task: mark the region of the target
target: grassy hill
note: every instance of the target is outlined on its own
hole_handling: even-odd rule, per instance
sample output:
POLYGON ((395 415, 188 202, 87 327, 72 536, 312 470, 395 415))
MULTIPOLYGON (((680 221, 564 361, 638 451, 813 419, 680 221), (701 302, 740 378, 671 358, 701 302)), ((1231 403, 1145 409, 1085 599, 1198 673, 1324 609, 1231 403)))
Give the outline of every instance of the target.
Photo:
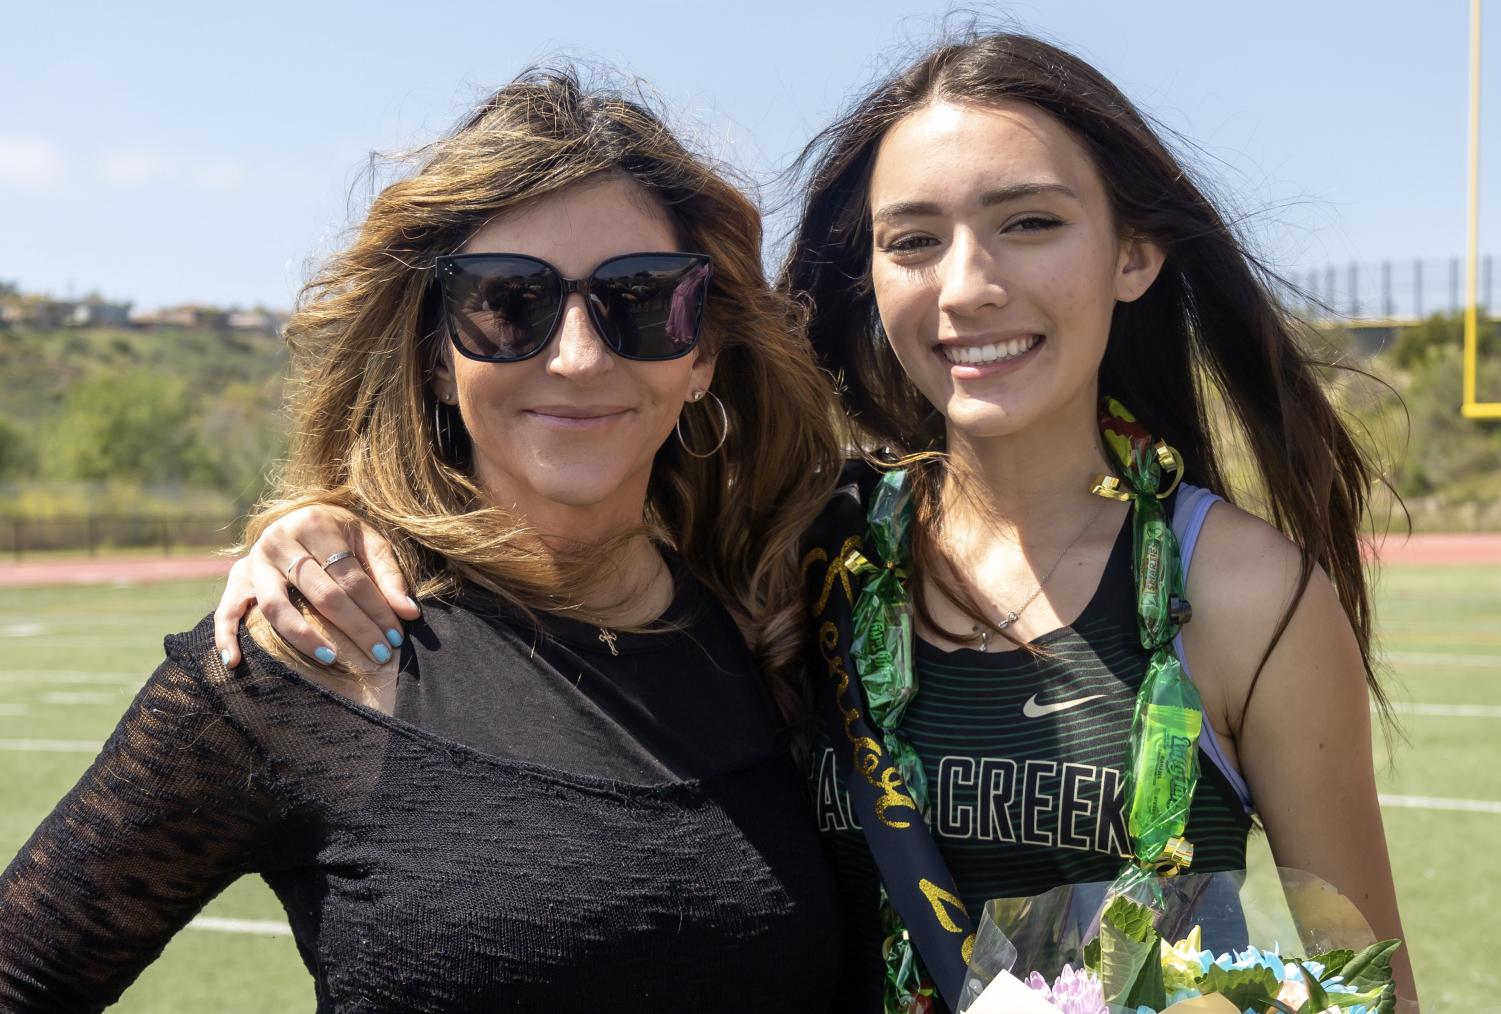
MULTIPOLYGON (((286 359, 281 339, 267 335, 192 330, 66 329, 47 331, 16 327, 0 333, 0 518, 40 520, 103 514, 137 515, 194 514, 233 520, 255 502, 285 446, 282 396, 286 359)), ((1415 528, 1433 530, 1501 529, 1501 424, 1460 418, 1460 318, 1438 316, 1405 331, 1391 347, 1375 358, 1348 360, 1369 375, 1332 369, 1328 375, 1339 404, 1409 509, 1415 528)), ((1480 385, 1483 398, 1501 399, 1501 330, 1493 321, 1488 329, 1480 385)), ((1380 527, 1405 524, 1395 498, 1383 493, 1375 506, 1380 527)), ((1334 358, 1355 345, 1336 330, 1312 339, 1329 345, 1334 358)), ((1254 505, 1254 489, 1236 489, 1254 505)))
POLYGON ((0 327, 0 486, 0 515, 40 520, 89 514, 186 513, 237 516, 263 492, 266 468, 280 456, 284 443, 281 405, 286 356, 281 340, 275 336, 183 330, 74 329, 42 330, 0 327))

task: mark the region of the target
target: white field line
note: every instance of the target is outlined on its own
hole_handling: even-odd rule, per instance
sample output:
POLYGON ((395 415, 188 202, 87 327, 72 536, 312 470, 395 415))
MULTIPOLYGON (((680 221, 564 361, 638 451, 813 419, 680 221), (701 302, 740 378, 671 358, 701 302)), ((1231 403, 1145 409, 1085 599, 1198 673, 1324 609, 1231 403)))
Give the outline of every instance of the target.
POLYGON ((138 685, 144 683, 149 673, 142 671, 117 672, 101 671, 29 670, 19 670, 14 672, 0 672, 0 683, 25 683, 118 684, 131 683, 138 685))
POLYGON ((1462 812, 1471 812, 1501 814, 1501 801, 1468 799, 1460 799, 1420 796, 1379 794, 1378 798, 1381 805, 1388 808, 1402 808, 1462 812))
POLYGON ((292 931, 287 923, 265 920, 247 920, 200 916, 191 921, 186 928, 207 931, 268 936, 292 936, 292 931))
POLYGON ((103 743, 91 741, 47 739, 0 739, 0 751, 21 752, 36 752, 97 754, 102 747, 103 743))
POLYGON ((1491 669, 1501 675, 1501 655, 1459 654, 1417 653, 1406 653, 1398 652, 1381 655, 1380 662, 1403 665, 1491 669))
POLYGON ((82 691, 80 692, 55 692, 45 693, 40 696, 41 703, 57 705, 86 704, 120 701, 123 694, 92 691, 82 691))
POLYGON ((1414 703, 1394 703, 1391 710, 1398 714, 1431 717, 1469 718, 1501 718, 1501 706, 1486 705, 1414 703))

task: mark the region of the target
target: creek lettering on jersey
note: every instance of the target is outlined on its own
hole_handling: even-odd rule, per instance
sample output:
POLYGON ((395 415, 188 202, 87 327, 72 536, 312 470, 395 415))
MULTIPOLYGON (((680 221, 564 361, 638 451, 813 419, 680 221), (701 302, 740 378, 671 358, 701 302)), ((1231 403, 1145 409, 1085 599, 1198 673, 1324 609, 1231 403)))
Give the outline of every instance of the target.
MULTIPOLYGON (((930 774, 931 811, 928 816, 934 835, 941 839, 1016 843, 1102 853, 1123 857, 1129 856, 1125 811, 1124 779, 1119 769, 1079 763, 999 757, 943 756, 930 774)), ((832 748, 824 749, 816 766, 814 792, 820 831, 859 829, 850 801, 838 778, 832 748)))

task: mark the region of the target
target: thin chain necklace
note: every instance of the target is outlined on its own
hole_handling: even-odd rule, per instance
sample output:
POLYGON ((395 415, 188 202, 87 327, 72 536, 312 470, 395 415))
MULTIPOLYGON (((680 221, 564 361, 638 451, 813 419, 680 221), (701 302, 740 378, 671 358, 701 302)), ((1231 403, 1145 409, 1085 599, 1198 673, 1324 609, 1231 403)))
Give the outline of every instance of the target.
MULTIPOLYGON (((1028 597, 1018 606, 1008 611, 1003 619, 993 625, 993 631, 1001 631, 1016 623, 1022 614, 1040 595, 1045 585, 1067 554, 1094 525, 1107 504, 1103 503, 1097 507, 1085 525, 1061 551, 1028 597)), ((983 629, 977 624, 972 627, 972 633, 980 635, 980 652, 987 652, 992 629, 983 629)))
MULTIPOLYGON (((597 629, 598 633, 597 640, 606 645, 612 656, 619 656, 620 652, 617 647, 618 635, 616 631, 601 624, 597 629)), ((660 575, 665 571, 671 582, 671 571, 662 557, 658 554, 657 561, 659 565, 659 570, 653 578, 653 582, 660 580, 660 575)), ((669 602, 675 596, 669 595, 669 602)), ((675 594, 675 582, 673 582, 675 594)))

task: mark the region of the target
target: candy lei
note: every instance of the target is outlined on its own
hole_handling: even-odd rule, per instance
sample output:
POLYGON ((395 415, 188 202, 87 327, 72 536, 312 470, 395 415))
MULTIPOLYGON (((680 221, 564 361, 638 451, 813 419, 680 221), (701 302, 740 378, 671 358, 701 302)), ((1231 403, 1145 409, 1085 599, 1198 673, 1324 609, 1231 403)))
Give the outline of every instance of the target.
MULTIPOLYGON (((1197 742, 1202 723, 1200 699, 1172 649, 1173 638, 1192 614, 1184 595, 1178 544, 1162 505, 1181 479, 1182 465, 1173 449, 1153 439, 1120 402, 1108 397, 1101 402, 1101 434, 1119 474, 1099 477, 1090 492, 1132 504, 1133 554, 1139 637, 1150 659, 1135 705, 1126 793, 1133 855, 1116 881, 1115 890, 1140 894, 1157 876, 1174 876, 1192 863, 1193 847, 1183 836, 1198 776, 1197 742)), ((877 482, 867 514, 868 538, 875 560, 853 551, 844 560, 847 570, 864 578, 853 609, 851 655, 864 691, 871 720, 882 732, 884 743, 925 819, 929 816, 929 790, 921 759, 899 731, 907 708, 918 692, 912 649, 912 601, 905 585, 914 510, 906 470, 893 468, 877 482)), ((930 1009, 935 990, 883 887, 880 904, 884 930, 885 1010, 891 1014, 909 1014, 930 1009)))

